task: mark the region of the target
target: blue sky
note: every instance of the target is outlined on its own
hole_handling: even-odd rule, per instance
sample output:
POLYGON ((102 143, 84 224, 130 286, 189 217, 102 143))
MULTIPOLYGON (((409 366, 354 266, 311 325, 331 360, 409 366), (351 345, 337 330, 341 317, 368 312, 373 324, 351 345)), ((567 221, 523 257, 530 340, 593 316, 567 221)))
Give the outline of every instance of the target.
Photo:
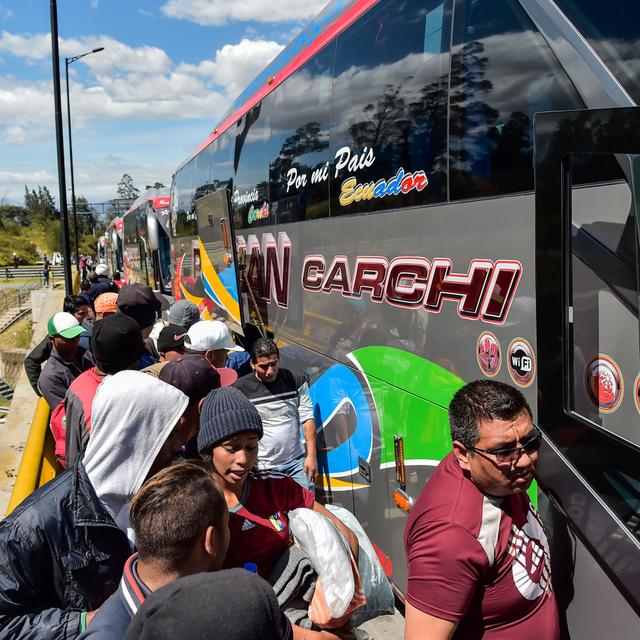
MULTIPOLYGON (((157 180, 169 186, 173 170, 200 144, 239 92, 271 61, 299 30, 321 10, 328 0, 244 0, 240 3, 229 0, 57 0, 66 153, 67 149, 64 59, 103 46, 105 50, 73 63, 69 68, 76 195, 84 195, 91 203, 115 198, 116 185, 123 173, 129 173, 140 190, 157 180)), ((0 0, 0 202, 22 204, 25 184, 29 189, 44 183, 57 198, 58 191, 50 41, 50 3, 45 0, 0 0)))

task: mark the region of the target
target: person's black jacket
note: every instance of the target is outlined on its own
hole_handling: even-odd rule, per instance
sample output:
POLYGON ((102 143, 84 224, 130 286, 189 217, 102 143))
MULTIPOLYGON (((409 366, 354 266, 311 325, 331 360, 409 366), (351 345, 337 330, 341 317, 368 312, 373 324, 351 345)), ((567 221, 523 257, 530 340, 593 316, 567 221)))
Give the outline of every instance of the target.
MULTIPOLYGON (((50 358, 52 347, 51 338, 47 335, 39 344, 34 347, 24 360, 24 366, 30 383, 33 389, 38 396, 42 395, 38 388, 38 380, 42 369, 42 365, 50 358)), ((85 349, 79 346, 76 356, 76 362, 82 371, 93 366, 92 359, 89 355, 85 357, 85 349)))
POLYGON ((40 374, 42 370, 42 366, 50 356, 52 347, 50 336, 46 336, 26 357, 24 361, 24 365, 30 384, 37 395, 41 395, 37 385, 40 374))
POLYGON ((80 635, 81 612, 95 610, 117 589, 125 562, 131 553, 129 541, 100 503, 81 463, 75 466, 37 490, 0 523, 0 639, 68 640, 80 635))

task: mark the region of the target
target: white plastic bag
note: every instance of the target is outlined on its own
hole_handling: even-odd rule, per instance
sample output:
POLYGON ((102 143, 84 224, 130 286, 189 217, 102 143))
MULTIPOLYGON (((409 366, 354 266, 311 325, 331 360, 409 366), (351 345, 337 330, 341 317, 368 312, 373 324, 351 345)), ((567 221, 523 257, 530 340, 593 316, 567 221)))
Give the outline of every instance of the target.
POLYGON ((347 544, 342 534, 333 523, 321 514, 307 508, 297 508, 288 513, 290 529, 296 541, 303 551, 309 558, 321 581, 327 606, 332 617, 339 618, 344 615, 354 595, 354 578, 347 544))
POLYGON ((381 615, 393 614, 395 610, 395 598, 389 582, 375 550, 362 526, 355 516, 346 509, 337 505, 326 505, 327 509, 349 528, 357 536, 359 544, 358 567, 367 602, 352 614, 351 622, 354 627, 381 615))

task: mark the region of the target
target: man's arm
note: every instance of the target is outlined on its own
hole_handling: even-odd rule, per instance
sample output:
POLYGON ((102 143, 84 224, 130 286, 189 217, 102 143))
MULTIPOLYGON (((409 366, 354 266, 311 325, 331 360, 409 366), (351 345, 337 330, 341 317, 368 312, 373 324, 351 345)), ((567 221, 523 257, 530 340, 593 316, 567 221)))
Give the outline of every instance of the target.
POLYGON ((307 382, 304 378, 299 382, 297 391, 298 395, 298 414, 301 424, 306 447, 306 458, 304 464, 304 470, 307 476, 311 481, 315 481, 318 471, 316 437, 316 428, 313 411, 313 406, 309 392, 309 387, 307 382))
POLYGON ((421 640, 425 639, 434 640, 449 640, 453 635, 458 623, 442 619, 421 611, 406 602, 405 605, 405 627, 404 640, 421 640))
POLYGON ((42 365, 49 357, 51 353, 51 343, 50 339, 47 335, 25 358, 24 365, 30 384, 39 397, 41 394, 38 388, 38 379, 42 369, 42 365))
POLYGON ((43 533, 36 529, 30 529, 28 533, 4 520, 0 530, 0 640, 71 640, 80 633, 81 611, 46 606, 56 598, 50 583, 52 577, 50 568, 53 562, 43 533))
POLYGON ((318 471, 316 437, 316 427, 314 419, 310 419, 303 423, 302 428, 306 449, 306 457, 304 463, 304 471, 310 481, 315 483, 315 481, 318 471))

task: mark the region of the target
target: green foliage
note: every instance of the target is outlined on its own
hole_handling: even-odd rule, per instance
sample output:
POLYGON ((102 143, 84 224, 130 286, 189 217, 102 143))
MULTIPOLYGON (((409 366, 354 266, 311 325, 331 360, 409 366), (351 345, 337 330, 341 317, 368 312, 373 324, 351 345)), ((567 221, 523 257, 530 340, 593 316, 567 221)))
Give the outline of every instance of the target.
POLYGON ((165 188, 165 186, 163 183, 159 182, 155 182, 154 184, 148 185, 145 186, 145 190, 152 189, 158 189, 165 188))
MULTIPOLYGON (((61 241, 61 226, 59 213, 55 207, 55 201, 46 186, 38 186, 37 189, 25 189, 25 206, 7 205, 0 206, 0 265, 11 265, 13 261, 13 252, 17 253, 21 264, 32 264, 41 259, 42 255, 47 254, 50 258, 55 251, 62 252, 61 241)), ((100 219, 97 212, 90 206, 85 198, 81 196, 76 199, 79 252, 96 255, 97 238, 104 232, 104 224, 100 219)), ((69 234, 71 255, 75 254, 74 229, 72 207, 69 205, 69 234)))
POLYGON ((132 178, 129 174, 125 173, 120 180, 117 186, 117 193, 119 198, 126 199, 133 198, 137 198, 139 194, 139 190, 135 186, 132 178))

